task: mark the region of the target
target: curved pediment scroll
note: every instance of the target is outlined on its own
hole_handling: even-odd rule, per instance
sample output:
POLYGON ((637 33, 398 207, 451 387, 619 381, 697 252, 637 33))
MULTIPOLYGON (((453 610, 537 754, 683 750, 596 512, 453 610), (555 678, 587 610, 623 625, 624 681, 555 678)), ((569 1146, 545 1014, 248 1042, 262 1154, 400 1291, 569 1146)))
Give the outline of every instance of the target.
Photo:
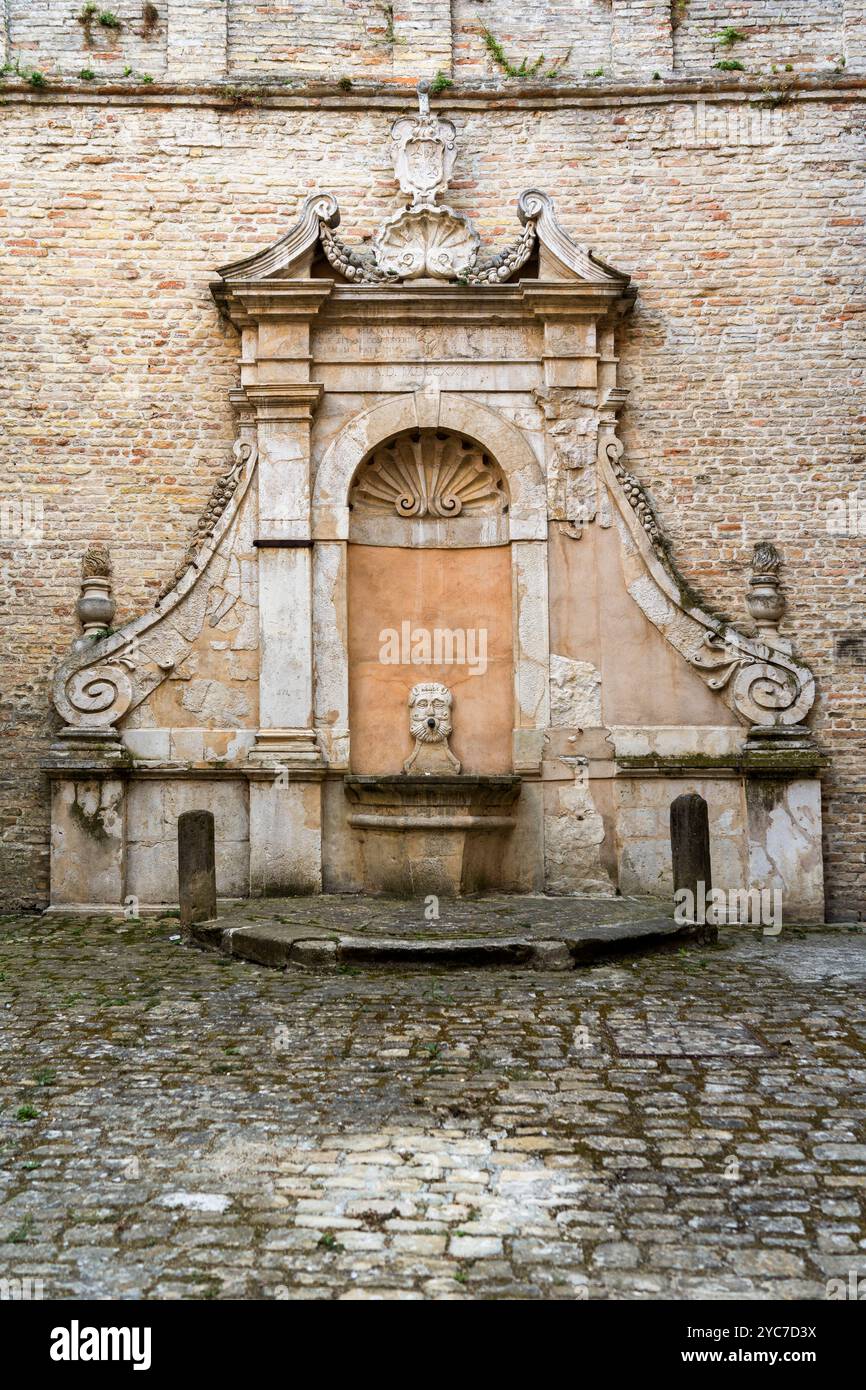
POLYGON ((340 214, 336 197, 331 192, 319 191, 311 194, 304 200, 298 219, 284 236, 265 249, 251 256, 219 268, 220 281, 213 286, 214 294, 218 292, 220 284, 240 280, 255 280, 266 279, 291 270, 315 249, 323 226, 333 230, 340 224, 340 214))
MULTIPOLYGON (((628 592, 657 630, 704 678, 708 687, 720 695, 743 724, 765 731, 773 729, 792 730, 800 727, 814 704, 816 691, 814 674, 794 656, 789 641, 779 637, 775 623, 758 616, 758 634, 750 637, 703 607, 679 573, 666 544, 655 513, 642 485, 622 464, 623 446, 617 437, 607 437, 599 447, 599 475, 615 504, 624 546, 623 564, 628 592)), ((753 564, 752 587, 766 587, 768 572, 775 577, 779 560, 768 566, 764 554, 773 547, 758 546, 753 564)), ((767 610, 767 600, 750 594, 749 605, 755 616, 767 610)))
POLYGON ((115 631, 97 629, 77 638, 55 675, 52 692, 54 705, 70 730, 111 731, 183 663, 205 625, 215 626, 236 604, 253 602, 256 596, 248 592, 248 581, 237 561, 233 537, 257 464, 257 450, 253 442, 236 442, 231 466, 215 485, 180 567, 159 597, 154 610, 128 622, 115 631))

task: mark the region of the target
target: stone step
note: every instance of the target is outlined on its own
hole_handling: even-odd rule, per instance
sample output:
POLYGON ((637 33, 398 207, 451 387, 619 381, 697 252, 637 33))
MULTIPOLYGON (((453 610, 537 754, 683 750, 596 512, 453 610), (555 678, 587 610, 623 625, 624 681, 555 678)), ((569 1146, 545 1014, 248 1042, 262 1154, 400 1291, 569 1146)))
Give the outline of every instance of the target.
MULTIPOLYGON (((294 968, 326 970, 347 966, 390 967, 519 967, 540 970, 566 970, 601 962, 623 954, 674 948, 690 941, 705 944, 716 940, 716 928, 674 922, 672 915, 647 915, 645 903, 608 922, 593 922, 592 901, 582 898, 574 925, 568 925, 569 899, 550 900, 551 912, 536 911, 517 929, 483 934, 442 930, 437 922, 418 927, 416 906, 407 907, 403 923, 394 911, 368 914, 368 919, 353 932, 320 923, 328 914, 319 897, 309 923, 295 900, 288 900, 294 920, 282 920, 275 904, 272 917, 262 905, 253 908, 254 920, 242 909, 192 927, 189 936, 191 944, 236 958, 278 969, 294 968)), ((611 899, 599 900, 599 916, 610 915, 611 899)))

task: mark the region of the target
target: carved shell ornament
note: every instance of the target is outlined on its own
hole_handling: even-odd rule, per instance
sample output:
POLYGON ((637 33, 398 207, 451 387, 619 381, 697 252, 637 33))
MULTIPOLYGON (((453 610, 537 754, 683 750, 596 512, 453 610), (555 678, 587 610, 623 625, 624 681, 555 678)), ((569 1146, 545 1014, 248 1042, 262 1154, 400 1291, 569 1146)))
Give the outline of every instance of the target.
POLYGON ((402 212, 387 220, 380 229, 374 241, 374 254, 378 268, 387 274, 406 280, 424 276, 437 279, 451 279, 467 274, 476 260, 480 239, 465 217, 448 208, 430 207, 402 212))
POLYGON ((450 518, 483 512, 501 512, 507 508, 507 495, 503 476, 497 465, 475 444, 450 433, 429 429, 403 435, 376 449, 368 460, 361 465, 350 492, 350 504, 353 509, 370 514, 393 514, 410 519, 427 517, 450 518))

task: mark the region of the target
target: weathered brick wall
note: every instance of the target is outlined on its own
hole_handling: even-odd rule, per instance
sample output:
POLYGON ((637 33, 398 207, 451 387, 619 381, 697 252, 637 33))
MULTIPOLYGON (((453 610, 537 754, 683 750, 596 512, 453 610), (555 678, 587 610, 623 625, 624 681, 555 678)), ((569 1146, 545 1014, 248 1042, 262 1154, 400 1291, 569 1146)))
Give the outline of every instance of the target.
MULTIPOLYGON (((621 342, 624 378, 632 393, 623 424, 631 466, 650 488, 684 573, 744 623, 745 565, 754 541, 771 536, 786 554, 790 630, 820 679, 815 731, 831 757, 825 807, 830 901, 836 915, 862 913, 866 899, 866 725, 863 668, 836 657, 834 636, 865 629, 863 531, 839 535, 827 524, 830 503, 866 492, 862 429, 862 108, 856 90, 802 94, 771 109, 711 92, 684 100, 657 84, 653 97, 531 97, 508 107, 479 92, 465 73, 443 103, 460 127, 460 154, 450 199, 492 240, 513 235, 517 194, 529 184, 551 191, 568 231, 635 277, 640 300, 621 342)), ((238 344, 217 316, 207 285, 217 265, 259 249, 283 233, 308 190, 331 186, 339 196, 346 240, 360 238, 397 205, 385 142, 394 111, 385 100, 337 93, 326 107, 266 95, 253 107, 180 94, 83 100, 75 82, 33 93, 12 82, 2 112, 0 301, 5 369, 0 384, 5 447, 1 502, 44 507, 43 540, 0 534, 0 621, 2 628, 0 835, 3 898, 11 904, 46 900, 48 801, 36 764, 50 739, 48 678, 77 628, 73 615, 81 552, 94 536, 112 543, 120 621, 148 605, 177 562, 214 478, 224 467, 233 435, 226 393, 236 380, 238 344)), ((653 7, 629 32, 631 58, 658 35, 653 7)), ((455 72, 459 72, 459 19, 469 0, 457 0, 454 38, 455 72)), ((75 9, 41 4, 42 19, 71 16, 75 9)), ((528 29, 508 56, 535 52, 528 29)), ((617 1, 597 9, 622 25, 624 11, 617 1)), ((183 48, 192 78, 202 50, 183 48)), ((203 23, 204 3, 186 10, 189 22, 203 23)), ((170 14, 162 42, 172 51, 170 14)))
POLYGON ((674 48, 676 63, 683 68, 694 68, 727 59, 740 60, 747 71, 774 65, 781 71, 789 64, 799 71, 832 67, 844 56, 845 0, 732 0, 688 0, 675 27, 674 48), (744 36, 729 46, 713 41, 713 37, 731 28, 744 36))
POLYGON ((501 75, 501 71, 484 41, 483 28, 501 45, 507 60, 518 69, 525 59, 529 69, 536 68, 540 79, 557 68, 563 76, 579 77, 602 68, 609 75, 611 71, 611 43, 612 7, 606 0, 542 0, 533 4, 481 4, 476 0, 454 0, 452 7, 454 31, 454 75, 459 80, 501 75))
POLYGON ((603 77, 709 73, 719 60, 737 60, 750 73, 829 71, 842 63, 862 69, 866 55, 866 0, 452 0, 202 0, 116 0, 107 6, 97 5, 87 23, 85 0, 8 0, 0 23, 9 60, 73 78, 86 69, 105 79, 139 74, 171 80, 250 80, 314 75, 332 80, 404 80, 450 72, 460 80, 507 78, 502 64, 489 50, 484 31, 500 44, 505 62, 518 69, 524 60, 540 81, 603 77), (728 48, 712 38, 728 27, 744 36, 728 48), (98 16, 115 15, 120 27, 107 27, 98 16))
POLYGON ((119 76, 129 67, 138 72, 156 77, 165 73, 167 25, 164 16, 145 22, 141 0, 117 0, 97 7, 86 24, 78 17, 86 15, 86 5, 72 0, 6 0, 7 58, 28 68, 34 67, 48 74, 76 75, 84 70, 119 76), (119 29, 99 23, 99 14, 115 17, 120 23, 119 29))

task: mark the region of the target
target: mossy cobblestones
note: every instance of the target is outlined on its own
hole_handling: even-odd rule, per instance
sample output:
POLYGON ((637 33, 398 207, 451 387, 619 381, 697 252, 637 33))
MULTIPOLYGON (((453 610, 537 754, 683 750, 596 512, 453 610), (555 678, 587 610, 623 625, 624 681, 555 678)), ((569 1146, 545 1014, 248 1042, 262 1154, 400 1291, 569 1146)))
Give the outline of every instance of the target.
POLYGON ((567 974, 507 971, 278 973, 184 947, 175 918, 139 923, 24 917, 0 922, 0 1278, 42 1278, 46 1297, 281 1298, 824 1298, 828 1280, 866 1272, 863 1203, 866 1190, 866 955, 862 933, 838 930, 763 937, 750 929, 723 929, 718 945, 629 959, 567 974))

